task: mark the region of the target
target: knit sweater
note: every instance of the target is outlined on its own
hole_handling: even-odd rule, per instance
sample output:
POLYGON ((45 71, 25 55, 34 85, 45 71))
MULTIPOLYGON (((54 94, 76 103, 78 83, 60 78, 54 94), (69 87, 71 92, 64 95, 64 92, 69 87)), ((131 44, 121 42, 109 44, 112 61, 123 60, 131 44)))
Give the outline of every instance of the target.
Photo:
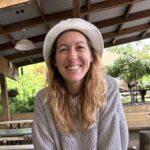
POLYGON ((122 104, 120 98, 118 87, 116 80, 109 76, 106 77, 107 85, 107 104, 103 110, 98 112, 97 113, 97 120, 95 124, 89 129, 83 132, 79 131, 74 133, 67 134, 65 133, 61 133, 58 129, 54 121, 52 113, 48 104, 44 103, 45 95, 45 89, 41 90, 37 95, 35 101, 34 118, 32 130, 33 143, 35 148, 35 150, 127 150, 128 142, 128 130, 122 104))

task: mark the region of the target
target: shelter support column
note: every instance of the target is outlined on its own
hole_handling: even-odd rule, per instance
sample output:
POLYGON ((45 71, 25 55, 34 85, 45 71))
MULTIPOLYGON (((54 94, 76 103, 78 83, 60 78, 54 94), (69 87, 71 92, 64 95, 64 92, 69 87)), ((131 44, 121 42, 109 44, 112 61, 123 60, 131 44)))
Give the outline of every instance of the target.
POLYGON ((0 78, 1 92, 2 101, 3 109, 3 120, 6 121, 10 120, 10 116, 9 103, 8 95, 7 88, 6 78, 5 75, 1 74, 0 73, 0 78))
POLYGON ((140 150, 150 150, 150 130, 143 130, 141 131, 140 132, 140 150))

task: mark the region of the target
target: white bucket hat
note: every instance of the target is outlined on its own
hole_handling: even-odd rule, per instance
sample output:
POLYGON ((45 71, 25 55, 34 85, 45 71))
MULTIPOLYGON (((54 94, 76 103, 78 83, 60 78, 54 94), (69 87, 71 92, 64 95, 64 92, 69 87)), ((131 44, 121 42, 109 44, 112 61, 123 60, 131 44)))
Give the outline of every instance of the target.
POLYGON ((49 65, 49 59, 52 51, 53 45, 56 39, 62 32, 73 29, 76 30, 80 31, 82 33, 91 41, 93 48, 99 52, 99 53, 101 57, 103 52, 104 46, 104 44, 102 36, 98 28, 94 25, 89 22, 79 18, 72 18, 74 19, 69 19, 61 21, 57 24, 48 32, 44 41, 43 50, 43 54, 45 62, 49 65))

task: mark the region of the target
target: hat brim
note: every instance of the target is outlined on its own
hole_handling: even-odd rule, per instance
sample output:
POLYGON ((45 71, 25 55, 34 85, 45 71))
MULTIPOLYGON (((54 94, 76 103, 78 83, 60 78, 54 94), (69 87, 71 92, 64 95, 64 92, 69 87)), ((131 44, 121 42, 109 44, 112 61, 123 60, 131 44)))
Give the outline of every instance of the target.
POLYGON ((53 45, 56 39, 62 32, 73 29, 73 30, 77 30, 84 34, 87 38, 91 41, 93 48, 99 52, 99 53, 101 57, 103 52, 104 46, 104 44, 102 36, 100 32, 97 27, 92 24, 91 23, 79 18, 75 18, 73 19, 69 19, 62 21, 54 26, 47 34, 44 41, 43 49, 43 53, 44 59, 48 66, 49 62, 49 59, 52 51, 53 45))

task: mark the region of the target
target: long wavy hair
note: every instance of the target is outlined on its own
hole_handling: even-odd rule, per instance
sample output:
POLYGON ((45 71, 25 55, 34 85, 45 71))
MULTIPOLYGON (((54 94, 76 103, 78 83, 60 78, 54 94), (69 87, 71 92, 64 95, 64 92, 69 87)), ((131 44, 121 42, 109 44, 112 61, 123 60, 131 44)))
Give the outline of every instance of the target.
MULTIPOLYGON (((77 97, 77 105, 76 103, 77 108, 75 108, 77 112, 77 117, 79 120, 81 126, 80 130, 85 130, 90 128, 96 121, 97 112, 101 110, 104 106, 106 103, 106 86, 105 77, 102 65, 101 64, 101 58, 98 52, 95 50, 93 48, 90 41, 86 38, 93 57, 93 61, 91 62, 90 67, 85 77, 85 79, 81 91, 77 97)), ((75 131, 75 127, 73 121, 73 111, 71 105, 71 96, 69 93, 62 77, 54 64, 55 64, 56 47, 57 41, 55 41, 53 48, 53 50, 50 57, 50 61, 47 70, 47 95, 46 100, 49 101, 50 107, 51 110, 54 117, 54 121, 55 121, 60 131, 67 133, 73 132, 75 131)))

